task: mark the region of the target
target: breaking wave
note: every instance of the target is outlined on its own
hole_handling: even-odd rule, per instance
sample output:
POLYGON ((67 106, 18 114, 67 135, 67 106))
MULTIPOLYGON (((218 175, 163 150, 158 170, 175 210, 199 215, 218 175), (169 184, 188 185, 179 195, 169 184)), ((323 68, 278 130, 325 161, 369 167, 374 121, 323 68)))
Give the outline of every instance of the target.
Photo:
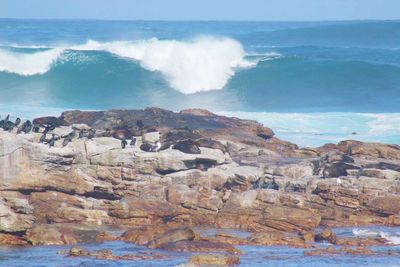
POLYGON ((0 49, 0 71, 18 74, 20 75, 27 76, 43 74, 50 70, 52 66, 57 60, 62 53, 63 49, 56 48, 58 49, 51 49, 43 51, 31 53, 22 53, 13 51, 9 51, 4 49, 0 49))
MULTIPOLYGON (((0 71, 4 71, 24 75, 32 75, 43 74, 50 70, 55 61, 67 50, 78 51, 106 51, 120 57, 137 61, 142 67, 150 71, 156 71, 161 73, 171 87, 185 94, 191 94, 199 92, 222 89, 238 69, 254 67, 260 61, 277 58, 281 55, 275 53, 248 57, 241 44, 234 39, 223 37, 200 37, 195 39, 187 41, 150 39, 137 41, 116 41, 103 43, 91 40, 84 44, 58 48, 46 48, 49 50, 31 53, 24 53, 0 49, 0 71)), ((28 49, 36 49, 40 46, 35 46, 28 49)))
POLYGON ((400 234, 399 232, 393 233, 391 233, 383 231, 377 231, 365 229, 358 229, 356 228, 352 231, 354 235, 360 237, 378 237, 386 239, 388 242, 388 243, 396 245, 400 245, 400 234))

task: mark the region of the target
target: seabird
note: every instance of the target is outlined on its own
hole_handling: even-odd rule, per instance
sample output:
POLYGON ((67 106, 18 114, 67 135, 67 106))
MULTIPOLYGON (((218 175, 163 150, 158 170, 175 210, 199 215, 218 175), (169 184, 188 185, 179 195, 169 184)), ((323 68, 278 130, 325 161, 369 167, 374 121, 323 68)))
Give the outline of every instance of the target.
POLYGON ((32 129, 32 123, 28 120, 22 124, 18 129, 17 134, 22 133, 20 132, 29 133, 32 129))
POLYGON ((40 126, 36 125, 38 124, 33 124, 32 131, 36 133, 39 133, 40 129, 40 126))
POLYGON ((56 139, 55 134, 52 134, 52 138, 50 139, 48 143, 49 147, 53 147, 55 144, 56 139))
POLYGON ((132 139, 130 143, 131 148, 132 147, 135 146, 136 142, 136 138, 134 137, 132 137, 132 139))
POLYGON ((161 146, 161 143, 158 141, 156 141, 155 147, 154 145, 151 151, 153 152, 156 152, 160 150, 161 146))
POLYGON ((95 136, 96 130, 92 129, 89 130, 88 139, 90 140, 94 138, 95 136))
POLYGON ((126 149, 125 148, 127 144, 127 142, 125 138, 123 138, 121 142, 121 145, 122 149, 126 149))
POLYGON ((143 124, 142 120, 137 120, 136 124, 140 129, 144 127, 144 122, 143 124))
POLYGON ((79 133, 79 134, 78 138, 81 139, 84 137, 84 132, 82 128, 79 133))
POLYGON ((23 133, 29 133, 32 129, 32 123, 28 120, 26 123, 25 127, 23 131, 25 132, 23 133))
POLYGON ((19 126, 20 122, 21 124, 21 119, 18 117, 15 122, 16 123, 14 123, 16 127, 19 126))
POLYGON ((46 141, 46 133, 43 133, 41 137, 40 138, 39 142, 41 143, 45 143, 46 141))
POLYGON ((68 144, 68 143, 72 141, 72 138, 70 134, 65 137, 62 145, 64 146, 62 147, 66 147, 68 144))
POLYGON ((15 126, 13 122, 9 121, 6 121, 5 125, 6 126, 2 128, 6 131, 7 131, 11 132, 14 128, 14 126, 15 126))
POLYGON ((342 184, 342 180, 339 178, 336 179, 337 185, 341 185, 342 184))

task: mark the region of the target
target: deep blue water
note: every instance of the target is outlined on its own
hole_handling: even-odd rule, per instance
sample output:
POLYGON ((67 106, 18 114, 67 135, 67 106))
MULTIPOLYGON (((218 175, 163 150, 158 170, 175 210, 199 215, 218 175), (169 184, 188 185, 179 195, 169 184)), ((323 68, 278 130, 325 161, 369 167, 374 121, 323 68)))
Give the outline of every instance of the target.
POLYGON ((400 21, 297 22, 186 22, 100 21, 6 20, 2 19, 0 25, 0 113, 12 112, 17 116, 30 116, 33 112, 43 114, 51 110, 78 109, 142 108, 152 105, 174 110, 186 108, 199 107, 260 120, 268 126, 273 126, 279 137, 306 145, 318 145, 350 138, 400 144, 400 21), (276 118, 285 119, 281 124, 276 122, 276 118), (343 121, 349 122, 343 130, 343 121))

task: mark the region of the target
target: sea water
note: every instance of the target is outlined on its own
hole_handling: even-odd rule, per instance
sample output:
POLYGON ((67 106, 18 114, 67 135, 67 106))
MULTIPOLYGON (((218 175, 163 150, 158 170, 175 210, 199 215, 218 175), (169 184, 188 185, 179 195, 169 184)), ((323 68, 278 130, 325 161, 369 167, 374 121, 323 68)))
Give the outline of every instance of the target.
MULTIPOLYGON (((0 247, 0 266, 16 267, 23 266, 41 267, 64 266, 83 266, 87 267, 96 266, 112 267, 117 266, 174 266, 186 263, 192 255, 199 253, 177 252, 171 252, 160 250, 150 250, 144 247, 124 242, 118 241, 116 242, 107 242, 100 244, 83 244, 81 246, 91 251, 103 249, 107 249, 112 250, 114 255, 137 254, 142 254, 156 252, 169 257, 164 259, 131 261, 125 260, 100 260, 84 257, 68 257, 65 252, 69 250, 70 246, 41 246, 21 248, 15 247, 0 247)), ((400 266, 400 250, 399 246, 381 246, 368 247, 371 251, 384 253, 391 249, 394 255, 390 256, 374 255, 334 255, 304 256, 304 252, 313 248, 292 248, 280 246, 236 246, 244 253, 240 256, 240 262, 239 266, 247 266, 296 267, 300 266, 317 267, 325 266, 330 267, 346 266, 383 267, 394 267, 400 266)), ((384 237, 392 240, 395 244, 400 245, 400 231, 399 227, 395 228, 389 227, 362 227, 360 228, 341 228, 333 229, 336 235, 344 237, 384 237)), ((225 232, 244 238, 246 233, 236 230, 232 230, 226 229, 225 232)), ((325 248, 331 244, 326 243, 315 244, 315 248, 325 248)), ((202 232, 212 236, 214 231, 210 230, 202 232)))
POLYGON ((58 115, 60 111, 68 109, 81 109, 96 110, 123 108, 135 109, 156 106, 176 111, 186 108, 205 108, 221 114, 257 120, 274 129, 278 137, 297 143, 302 146, 317 146, 329 142, 337 142, 346 139, 400 144, 400 21, 287 22, 197 22, 123 21, 49 20, 24 20, 0 19, 0 114, 8 113, 26 118, 39 115, 58 115))

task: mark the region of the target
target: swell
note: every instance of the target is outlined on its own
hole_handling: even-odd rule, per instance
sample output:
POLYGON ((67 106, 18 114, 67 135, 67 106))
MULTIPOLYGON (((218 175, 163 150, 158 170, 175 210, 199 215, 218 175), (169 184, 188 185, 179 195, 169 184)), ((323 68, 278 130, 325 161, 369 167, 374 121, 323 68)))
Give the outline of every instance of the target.
MULTIPOLYGON (((225 37, 212 37, 208 36, 186 41, 150 39, 131 42, 116 41, 105 43, 90 40, 86 44, 52 49, 50 48, 28 53, 24 53, 27 48, 19 46, 20 51, 0 49, 0 71, 8 72, 26 76, 46 73, 62 55, 64 51, 105 51, 123 58, 136 61, 146 70, 160 72, 171 87, 185 94, 222 89, 236 72, 240 69, 253 67, 257 64, 257 60, 249 61, 246 57, 246 52, 238 41, 225 37)), ((30 49, 38 47, 30 47, 30 49)))

